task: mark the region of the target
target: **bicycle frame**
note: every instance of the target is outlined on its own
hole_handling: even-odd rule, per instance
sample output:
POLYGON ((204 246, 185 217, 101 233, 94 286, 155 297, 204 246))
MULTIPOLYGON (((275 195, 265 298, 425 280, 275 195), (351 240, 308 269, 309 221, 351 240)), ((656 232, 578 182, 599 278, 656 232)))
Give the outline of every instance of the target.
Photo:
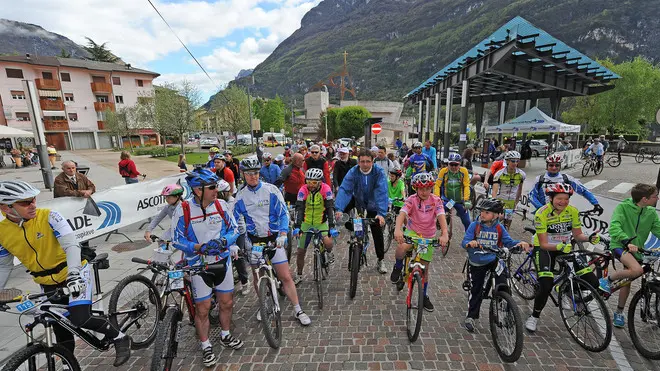
MULTIPOLYGON (((278 286, 277 282, 279 282, 271 262, 268 251, 275 248, 264 243, 256 243, 252 245, 255 246, 260 245, 264 247, 262 255, 258 269, 258 286, 260 285, 262 280, 268 280, 271 287, 272 292, 276 293, 278 286)), ((273 299, 275 304, 275 309, 277 313, 281 311, 278 295, 273 295, 273 299)))

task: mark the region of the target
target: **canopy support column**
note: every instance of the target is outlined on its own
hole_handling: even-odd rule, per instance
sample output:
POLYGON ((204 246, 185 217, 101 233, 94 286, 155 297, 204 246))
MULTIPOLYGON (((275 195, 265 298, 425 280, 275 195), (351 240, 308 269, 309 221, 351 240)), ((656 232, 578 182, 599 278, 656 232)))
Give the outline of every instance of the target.
POLYGON ((417 138, 421 138, 422 129, 423 111, 423 104, 424 100, 420 100, 419 103, 419 110, 417 126, 417 138))
POLYGON ((425 121, 425 135, 424 137, 425 141, 430 139, 430 115, 431 101, 431 97, 427 97, 426 100, 426 107, 425 116, 426 114, 425 121))
POLYGON ((446 105, 445 124, 444 128, 443 151, 443 158, 448 158, 449 154, 450 131, 452 116, 452 109, 453 93, 452 88, 447 88, 446 105))
MULTIPOLYGON (((499 102, 498 103, 498 125, 500 125, 504 123, 507 111, 509 106, 509 102, 507 101, 501 101, 499 102)), ((499 134, 498 135, 498 144, 502 145, 502 133, 501 133, 499 134)))
MULTIPOLYGON (((525 112, 529 111, 533 106, 532 104, 534 104, 537 102, 534 100, 525 100, 524 108, 525 112)), ((524 132, 522 136, 521 148, 522 150, 522 145, 526 142, 528 134, 527 132, 524 132)))
POLYGON ((467 130, 468 112, 469 90, 469 80, 466 79, 462 81, 462 88, 461 111, 461 116, 459 136, 459 153, 463 153, 466 147, 467 141, 467 130))
POLYGON ((438 149, 439 135, 439 124, 440 104, 441 106, 440 97, 440 93, 436 93, 435 96, 434 116, 433 145, 434 148, 438 149))
POLYGON ((482 139, 483 137, 482 132, 481 134, 483 122, 484 110, 485 103, 481 102, 482 103, 475 103, 475 118, 476 132, 478 139, 482 139))

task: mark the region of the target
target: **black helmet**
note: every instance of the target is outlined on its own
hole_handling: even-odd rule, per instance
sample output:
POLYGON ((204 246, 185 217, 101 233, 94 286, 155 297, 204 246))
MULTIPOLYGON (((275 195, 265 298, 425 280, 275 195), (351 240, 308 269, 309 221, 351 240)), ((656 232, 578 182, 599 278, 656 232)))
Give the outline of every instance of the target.
POLYGON ((484 199, 478 204, 477 208, 485 211, 489 211, 498 214, 504 213, 504 206, 503 202, 497 199, 490 198, 488 199, 484 199))

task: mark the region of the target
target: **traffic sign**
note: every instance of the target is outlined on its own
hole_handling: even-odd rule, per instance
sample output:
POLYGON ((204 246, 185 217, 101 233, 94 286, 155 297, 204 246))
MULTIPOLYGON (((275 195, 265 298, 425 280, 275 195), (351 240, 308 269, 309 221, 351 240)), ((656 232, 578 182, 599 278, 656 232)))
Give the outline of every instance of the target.
POLYGON ((382 130, 382 126, 378 123, 376 123, 371 126, 371 130, 373 134, 378 135, 382 130))

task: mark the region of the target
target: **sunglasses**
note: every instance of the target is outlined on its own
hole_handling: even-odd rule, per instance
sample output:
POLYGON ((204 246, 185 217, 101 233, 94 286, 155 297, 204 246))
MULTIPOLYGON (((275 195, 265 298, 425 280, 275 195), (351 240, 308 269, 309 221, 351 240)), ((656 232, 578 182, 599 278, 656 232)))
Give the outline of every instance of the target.
POLYGON ((244 175, 247 176, 258 176, 259 174, 259 172, 255 171, 252 171, 248 172, 244 172, 244 175))
POLYGON ((34 197, 29 199, 16 201, 15 200, 14 204, 18 204, 20 206, 25 207, 29 206, 36 201, 36 197, 34 197))
POLYGON ((509 159, 511 160, 507 160, 513 163, 519 163, 519 160, 515 159, 509 159))
POLYGON ((317 154, 320 152, 316 151, 311 151, 311 154, 317 154))
POLYGON ((459 163, 449 163, 449 166, 459 166, 459 163))
POLYGON ((272 160, 270 159, 263 159, 264 162, 268 162, 272 160))
POLYGON ((320 184, 320 181, 319 180, 306 180, 306 183, 309 185, 318 186, 316 185, 320 184))
POLYGON ((217 185, 211 185, 204 188, 207 188, 205 189, 211 190, 215 190, 217 189, 217 185))

